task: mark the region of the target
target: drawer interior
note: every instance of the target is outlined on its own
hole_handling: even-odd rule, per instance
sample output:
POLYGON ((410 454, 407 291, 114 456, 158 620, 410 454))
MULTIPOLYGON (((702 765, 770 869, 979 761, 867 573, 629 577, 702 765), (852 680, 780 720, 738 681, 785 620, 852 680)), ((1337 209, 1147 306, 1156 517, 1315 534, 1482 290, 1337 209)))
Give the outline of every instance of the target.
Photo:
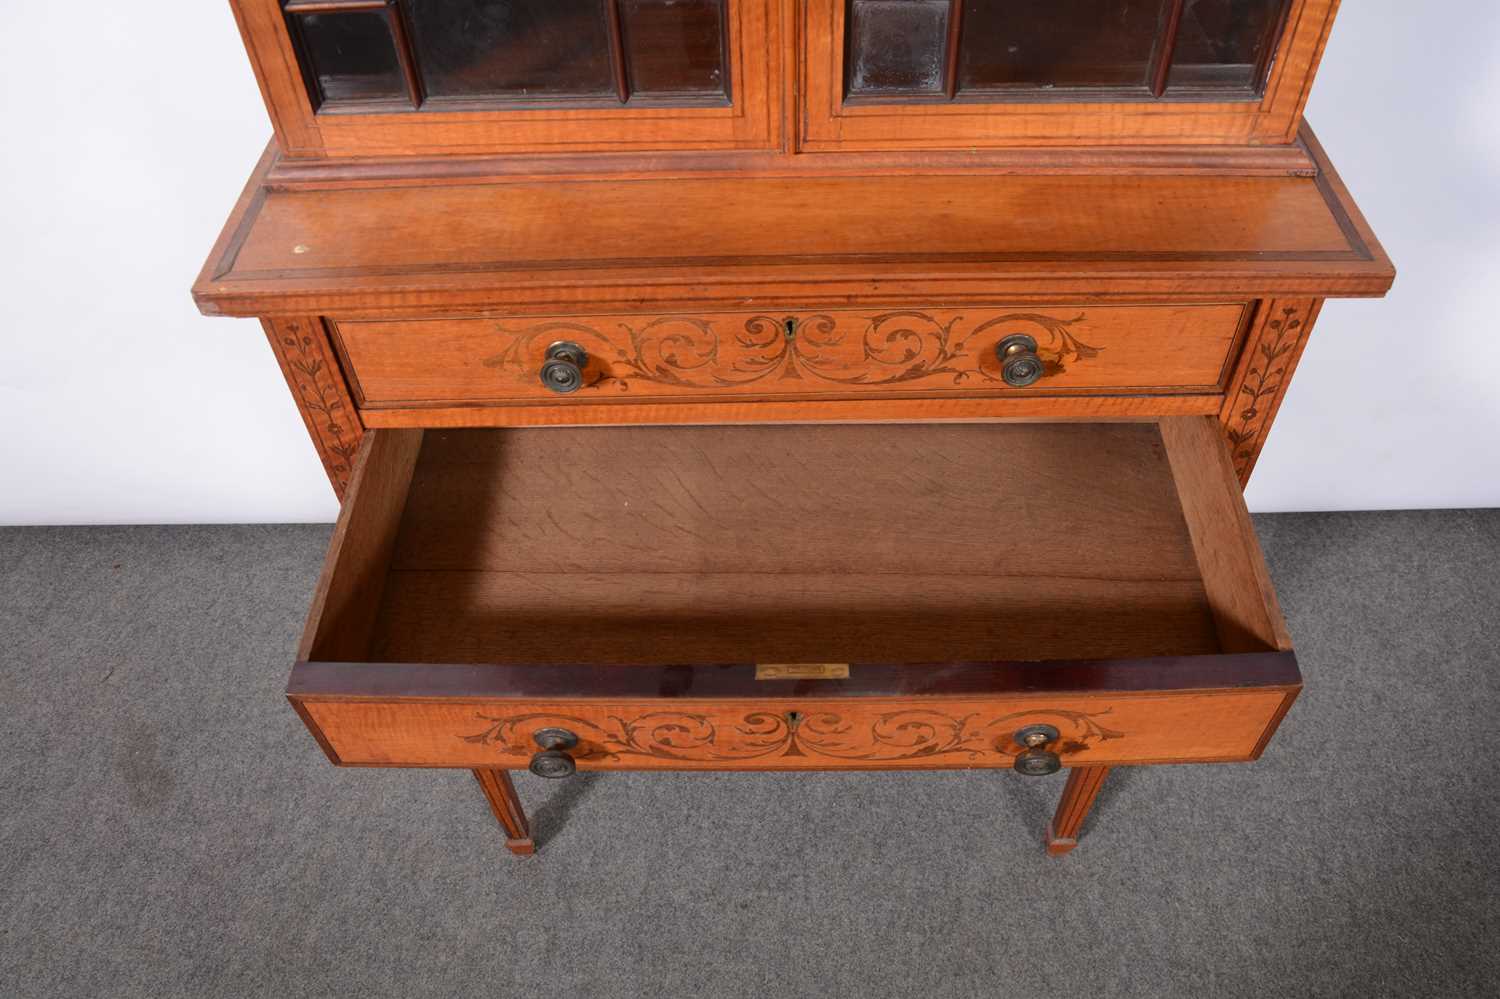
POLYGON ((1290 646, 1218 427, 1211 418, 1187 417, 1142 422, 573 428, 373 431, 366 437, 298 658, 311 662, 634 665, 850 662, 919 663, 1126 659, 1273 651, 1290 646))

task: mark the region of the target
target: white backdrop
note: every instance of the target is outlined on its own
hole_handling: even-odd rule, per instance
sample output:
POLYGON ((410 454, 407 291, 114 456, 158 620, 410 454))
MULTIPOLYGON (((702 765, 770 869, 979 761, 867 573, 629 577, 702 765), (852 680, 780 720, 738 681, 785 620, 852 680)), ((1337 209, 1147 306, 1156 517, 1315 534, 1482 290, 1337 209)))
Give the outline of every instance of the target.
MULTIPOLYGON (((187 290, 270 130, 226 2, 166 4, 143 19, 135 4, 64 5, 6 0, 0 54, 4 136, 0 181, 0 524, 330 521, 337 511, 326 480, 257 323, 199 317, 187 290)), ((1433 507, 1500 506, 1500 338, 1491 327, 1500 292, 1500 6, 1489 0, 1447 0, 1444 18, 1409 0, 1348 0, 1336 25, 1308 115, 1401 272, 1385 300, 1328 303, 1249 491, 1252 508, 1265 511, 1433 507)))

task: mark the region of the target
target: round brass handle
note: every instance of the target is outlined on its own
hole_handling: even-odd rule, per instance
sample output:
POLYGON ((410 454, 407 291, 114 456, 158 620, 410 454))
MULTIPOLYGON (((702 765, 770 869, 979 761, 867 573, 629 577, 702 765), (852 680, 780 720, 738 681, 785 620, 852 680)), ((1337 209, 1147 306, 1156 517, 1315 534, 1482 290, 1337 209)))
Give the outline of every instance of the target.
POLYGON ((530 771, 537 776, 549 779, 560 779, 572 776, 577 770, 575 760, 565 751, 577 747, 578 739, 575 734, 565 729, 555 728, 546 728, 533 733, 534 741, 541 747, 541 751, 533 755, 529 764, 530 771))
POLYGON ((569 341, 558 341, 551 344, 546 350, 544 362, 540 370, 540 380, 545 387, 554 392, 564 394, 575 392, 583 386, 583 371, 588 361, 587 353, 579 344, 569 341))
POLYGON ((1059 755, 1045 747, 1061 738, 1059 731, 1051 725, 1039 724, 1025 727, 1013 736, 1017 744, 1026 747, 1013 761, 1013 770, 1025 776, 1046 776, 1057 772, 1062 767, 1059 755))
POLYGON ((1018 388, 1027 387, 1037 382, 1044 373, 1042 361, 1037 354, 1037 341, 1027 334, 1013 334, 1004 338, 996 347, 996 353, 1001 363, 1003 380, 1009 385, 1018 388))

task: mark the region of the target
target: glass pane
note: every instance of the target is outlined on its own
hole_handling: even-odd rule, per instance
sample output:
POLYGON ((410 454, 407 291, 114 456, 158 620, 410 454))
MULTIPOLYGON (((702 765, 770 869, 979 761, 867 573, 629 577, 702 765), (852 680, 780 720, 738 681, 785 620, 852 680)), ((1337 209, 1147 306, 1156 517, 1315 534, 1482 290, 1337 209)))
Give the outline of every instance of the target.
POLYGON ((621 0, 623 40, 632 94, 723 94, 725 90, 722 11, 723 0, 621 0))
POLYGON ((1256 75, 1276 41, 1275 34, 1286 0, 1186 0, 1168 84, 1168 92, 1180 88, 1258 90, 1263 82, 1256 75))
POLYGON ((903 93, 935 94, 943 92, 947 45, 949 0, 855 0, 850 6, 848 88, 850 95, 903 93))
POLYGON ((613 96, 615 92, 604 0, 402 0, 412 28, 418 63, 429 97, 505 96, 510 97, 613 96))
POLYGON ((959 58, 959 90, 1013 87, 1052 88, 1147 88, 1153 54, 1164 20, 1165 5, 1159 0, 965 0, 959 58))
POLYGON ((317 103, 393 99, 405 100, 408 95, 386 15, 381 11, 293 15, 306 62, 305 73, 318 92, 317 103))

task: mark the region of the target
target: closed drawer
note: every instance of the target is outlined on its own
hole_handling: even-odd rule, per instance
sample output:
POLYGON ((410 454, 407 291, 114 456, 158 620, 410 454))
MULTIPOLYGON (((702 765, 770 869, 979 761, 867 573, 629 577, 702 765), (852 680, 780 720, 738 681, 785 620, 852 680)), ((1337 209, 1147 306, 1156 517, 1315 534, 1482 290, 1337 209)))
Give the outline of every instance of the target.
POLYGON ((371 432, 364 440, 288 693, 335 763, 462 767, 523 766, 537 750, 537 732, 565 728, 577 741, 568 752, 581 768, 757 769, 1009 766, 1021 750, 1015 734, 1031 724, 1052 726, 1047 747, 1065 765, 1244 760, 1257 757, 1301 686, 1296 665, 1218 426, 1209 418, 1173 418, 1135 423, 627 428, 371 432))
POLYGON ((335 327, 363 405, 374 408, 422 404, 537 402, 587 403, 759 397, 794 398, 1095 393, 1217 393, 1222 387, 1233 349, 1250 311, 1245 303, 1214 305, 1130 306, 1025 306, 979 309, 782 311, 770 310, 694 315, 336 322, 335 327), (577 345, 584 357, 575 391, 561 392, 542 383, 549 348, 560 341, 577 345), (1013 364, 1009 373, 998 354, 1007 343, 1012 357, 1034 346, 1035 382, 1013 364))

